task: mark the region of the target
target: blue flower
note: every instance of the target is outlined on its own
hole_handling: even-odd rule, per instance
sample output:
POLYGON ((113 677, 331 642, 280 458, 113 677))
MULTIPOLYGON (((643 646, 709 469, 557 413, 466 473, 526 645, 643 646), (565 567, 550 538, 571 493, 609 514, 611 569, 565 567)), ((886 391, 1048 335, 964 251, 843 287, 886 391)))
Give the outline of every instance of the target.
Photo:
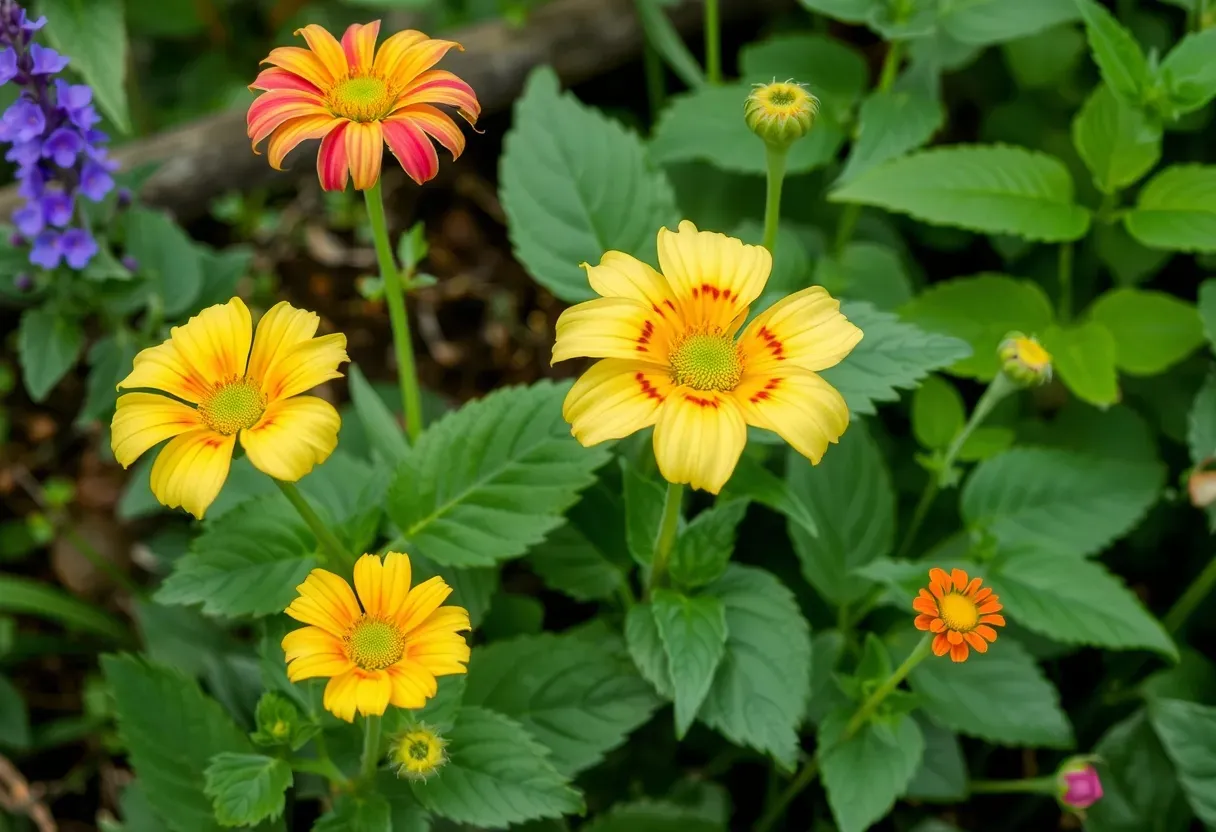
POLYGON ((95 160, 89 160, 82 166, 79 189, 86 197, 95 202, 100 202, 114 186, 114 182, 105 163, 95 160))
POLYGON ((42 155, 53 160, 57 164, 62 167, 71 167, 75 162, 77 155, 85 148, 85 142, 77 131, 66 127, 60 127, 51 133, 42 146, 42 155))
POLYGON ((40 45, 34 42, 30 46, 30 55, 32 59, 32 75, 54 75, 64 70, 69 63, 69 59, 65 56, 60 55, 57 51, 40 45))
POLYGON ((40 202, 31 201, 15 211, 12 216, 13 223, 21 233, 28 237, 34 237, 44 229, 45 223, 40 202))
POLYGON ((51 191, 44 195, 41 201, 42 210, 47 222, 51 225, 59 227, 66 227, 71 221, 74 208, 74 199, 72 194, 61 191, 51 191))
POLYGON ((74 269, 79 270, 85 268, 99 249, 97 242, 88 231, 80 228, 71 228, 63 233, 60 242, 60 247, 69 266, 74 269))
POLYGON ((92 105, 92 91, 87 85, 71 85, 61 79, 56 79, 55 83, 57 104, 67 115, 71 123, 82 130, 88 130, 99 122, 100 118, 92 105))
POLYGON ((32 264, 48 269, 56 268, 62 259, 63 253, 60 247, 60 233, 50 230, 45 230, 37 235, 34 239, 29 259, 32 264))
POLYGON ((29 21, 26 10, 20 9, 18 20, 18 25, 23 31, 31 33, 39 30, 45 26, 48 19, 44 16, 40 16, 36 21, 29 21))
POLYGON ((0 139, 12 142, 27 142, 41 136, 45 129, 46 123, 44 110, 22 94, 4 113, 0 120, 0 139))
POLYGON ((42 158, 42 142, 38 137, 28 141, 15 143, 5 154, 5 159, 21 166, 32 166, 42 158))
POLYGON ((6 84, 18 75, 18 57, 16 51, 9 47, 5 47, 0 53, 0 85, 6 84))

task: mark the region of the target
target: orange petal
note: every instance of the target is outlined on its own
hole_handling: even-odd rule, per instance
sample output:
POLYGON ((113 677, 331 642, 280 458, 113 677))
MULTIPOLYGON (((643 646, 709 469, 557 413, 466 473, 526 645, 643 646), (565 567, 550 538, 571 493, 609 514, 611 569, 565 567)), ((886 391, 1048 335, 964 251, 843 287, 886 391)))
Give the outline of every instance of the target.
POLYGON ((348 61, 343 48, 330 32, 316 24, 309 24, 296 31, 294 34, 303 36, 309 47, 335 80, 342 78, 348 74, 353 67, 348 61))
POLYGON ((951 660, 957 663, 963 662, 969 657, 969 648, 965 642, 952 645, 950 652, 951 660))
POLYGON ((394 111, 417 104, 442 104, 456 107, 461 116, 471 124, 475 123, 481 112, 481 107, 474 91, 467 83, 457 76, 445 70, 431 70, 421 74, 406 86, 394 104, 394 111))
POLYGON ((977 607, 980 614, 996 613, 1003 609, 1003 604, 1002 606, 995 597, 977 607))
POLYGON ((819 463, 830 444, 836 443, 849 424, 850 414, 844 399, 833 386, 817 374, 792 366, 777 372, 745 372, 732 394, 742 410, 748 424, 777 433, 794 449, 815 464, 819 463))
POLYGON ((383 137, 390 150, 411 179, 420 185, 430 180, 438 173, 439 163, 435 148, 420 124, 415 123, 410 119, 396 119, 391 117, 382 123, 383 137))
POLYGON ((997 626, 1005 626, 1005 620, 1003 616, 996 614, 982 615, 979 620, 981 624, 989 624, 997 626))
POLYGON ((930 630, 935 633, 943 633, 946 629, 946 623, 940 618, 935 618, 931 625, 930 630))
POLYGON ((971 580, 963 594, 970 597, 974 600, 975 594, 979 589, 982 582, 982 578, 976 577, 971 580))
POLYGON ((982 624, 975 628, 974 632, 978 635, 990 642, 995 641, 998 635, 996 631, 990 627, 982 624))
POLYGON ((367 75, 371 70, 374 61, 375 47, 381 25, 379 20, 364 25, 352 24, 344 33, 341 43, 348 64, 357 75, 367 75))
MULTIPOLYGON (((952 591, 952 581, 949 575, 941 568, 934 567, 929 570, 929 578, 931 582, 931 589, 934 584, 940 588, 942 594, 952 591)), ((934 594, 941 597, 936 591, 934 594)))
POLYGON ((355 190, 366 190, 376 185, 379 179, 384 148, 384 137, 380 122, 348 122, 345 132, 346 153, 355 190))
POLYGON ((465 148, 465 137, 451 117, 429 104, 416 104, 395 113, 384 122, 409 121, 421 128, 426 134, 433 138, 449 151, 453 159, 458 158, 465 148))
POLYGON ((403 49, 386 54, 387 40, 376 57, 375 71, 394 85, 405 85, 436 64, 452 48, 463 50, 457 42, 427 38, 416 42, 403 49))
POLYGON ((268 158, 272 167, 277 170, 282 170, 282 164, 288 153, 304 141, 322 138, 336 127, 342 121, 327 114, 293 118, 283 123, 271 136, 268 146, 268 158))
POLYGON ((969 632, 965 634, 965 641, 979 653, 986 653, 988 649, 988 643, 975 632, 969 632))
POLYGON ((322 92, 316 85, 304 78, 288 70, 278 67, 269 67, 260 71, 254 82, 248 87, 252 90, 270 91, 279 90, 292 90, 306 92, 320 96, 322 92))
POLYGON ((349 170, 345 134, 351 122, 341 120, 338 125, 323 137, 317 159, 318 178, 324 191, 345 191, 349 175, 349 170))
POLYGON ((373 73, 392 82, 394 79, 390 77, 389 69, 399 65, 405 53, 413 46, 428 39, 424 33, 414 30, 404 30, 394 34, 386 39, 380 46, 376 53, 373 63, 373 73))
POLYGON ((920 630, 929 630, 932 622, 935 620, 934 616, 926 614, 916 616, 914 620, 914 626, 920 630))
POLYGON ((913 609, 919 612, 933 616, 939 615, 939 609, 936 603, 931 596, 927 598, 919 595, 912 603, 913 609))
POLYGON ((273 49, 262 63, 280 67, 306 80, 323 92, 328 90, 335 83, 336 78, 316 54, 307 49, 296 47, 278 47, 273 49))
POLYGON ((963 639, 960 632, 953 630, 949 630, 947 633, 947 638, 952 645, 956 645, 962 643, 963 639))
POLYGON ((939 633, 934 638, 932 645, 933 652, 938 656, 944 655, 952 649, 945 633, 939 633))
POLYGON ((964 570, 957 568, 952 570, 951 576, 955 587, 958 591, 962 592, 969 582, 969 576, 964 570))
POLYGON ((992 594, 993 590, 989 587, 985 587, 978 590, 972 599, 974 602, 979 603, 992 594))
POLYGON ((297 90, 274 90, 261 95, 251 105, 247 114, 247 133, 255 147, 281 125, 290 119, 308 116, 330 116, 318 95, 297 90))
POLYGON ((563 417, 570 423, 572 435, 584 446, 591 446, 607 440, 623 438, 654 424, 660 407, 674 388, 667 368, 656 364, 618 359, 604 359, 595 364, 579 378, 566 396, 563 406, 563 417))

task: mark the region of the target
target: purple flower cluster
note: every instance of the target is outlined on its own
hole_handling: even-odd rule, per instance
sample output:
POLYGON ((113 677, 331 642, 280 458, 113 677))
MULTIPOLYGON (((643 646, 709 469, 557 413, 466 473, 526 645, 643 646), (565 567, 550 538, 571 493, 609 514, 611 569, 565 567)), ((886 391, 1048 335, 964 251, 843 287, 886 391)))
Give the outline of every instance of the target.
POLYGON ((14 82, 22 88, 19 98, 0 116, 0 141, 10 145, 5 158, 18 166, 19 193, 27 202, 13 214, 12 221, 22 235, 32 241, 30 263, 51 270, 63 262, 75 270, 84 269, 99 249, 96 241, 84 223, 75 223, 77 198, 81 196, 99 203, 115 185, 111 173, 118 165, 108 159, 104 144, 109 138, 94 126, 101 120, 92 104, 92 90, 87 86, 70 84, 56 76, 68 65, 69 59, 33 41, 34 34, 46 24, 45 16, 32 22, 15 0, 0 0, 0 85, 14 82))

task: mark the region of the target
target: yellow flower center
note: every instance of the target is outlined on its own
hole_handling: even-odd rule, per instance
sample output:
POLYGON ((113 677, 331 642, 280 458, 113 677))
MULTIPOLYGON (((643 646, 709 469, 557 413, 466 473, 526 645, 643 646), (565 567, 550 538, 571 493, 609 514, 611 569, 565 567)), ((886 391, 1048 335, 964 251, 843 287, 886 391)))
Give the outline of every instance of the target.
POLYGON ((742 350, 732 338, 719 332, 693 331, 680 340, 670 355, 671 372, 675 383, 699 390, 729 391, 735 388, 741 379, 743 368, 742 350))
POLYGON ((359 122, 378 121, 388 114, 396 98, 385 81, 379 78, 370 76, 361 76, 347 79, 336 84, 328 93, 328 107, 334 115, 359 122))
POLYGON ((218 386, 211 395, 199 405, 199 414, 207 426, 225 436, 235 434, 240 430, 249 428, 258 422, 265 410, 267 402, 258 385, 247 379, 241 378, 228 381, 218 386))
POLYGON ((938 601, 939 615, 948 628, 960 632, 967 632, 975 628, 978 622, 979 616, 977 605, 970 599, 954 591, 946 595, 938 601))
POLYGON ((755 95, 761 105, 766 116, 775 119, 786 119, 809 111, 813 114, 816 108, 815 100, 801 85, 790 83, 773 83, 760 88, 755 95))
POLYGON ((423 724, 401 736, 393 754, 393 759, 398 765, 398 773, 413 779, 424 779, 434 772, 446 762, 445 742, 434 730, 423 724))
POLYGON ((387 668, 400 660, 405 651, 405 639, 397 627, 382 619, 365 616, 358 621, 344 638, 344 642, 348 658, 360 668, 366 670, 379 670, 387 668))
POLYGON ((1051 363, 1051 356, 1038 342, 1030 338, 1022 337, 1014 340, 1017 357, 1022 363, 1032 370, 1039 371, 1051 363))

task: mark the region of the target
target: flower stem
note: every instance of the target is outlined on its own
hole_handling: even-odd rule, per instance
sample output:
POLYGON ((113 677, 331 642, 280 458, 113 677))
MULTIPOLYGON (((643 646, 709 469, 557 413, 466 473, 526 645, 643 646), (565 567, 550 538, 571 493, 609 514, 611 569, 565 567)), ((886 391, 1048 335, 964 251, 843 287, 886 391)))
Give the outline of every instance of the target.
POLYGON ((292 757, 289 761, 290 766, 297 771, 315 774, 326 778, 335 784, 342 785, 349 782, 349 778, 327 757, 310 758, 292 757))
POLYGON ((1055 776, 1013 780, 970 780, 970 792, 974 794, 1029 793, 1050 794, 1054 795, 1057 787, 1055 776))
POLYGON ((1196 607, 1200 603, 1206 598, 1216 584, 1216 557, 1213 557, 1199 575, 1191 583, 1183 594, 1172 606, 1164 617, 1163 622, 1168 632, 1172 634, 1179 630, 1196 607))
POLYGON ((361 761, 361 774, 363 778, 370 779, 376 772, 380 759, 380 751, 381 717, 377 715, 366 715, 365 722, 364 742, 361 761))
POLYGON ((314 534, 323 550, 338 563, 346 563, 349 559, 349 555, 345 547, 310 505, 294 483, 287 482, 275 479, 274 481, 314 534))
POLYGON ((886 697, 895 690, 898 686, 915 667, 931 653, 932 634, 926 633, 905 660, 861 705, 850 720, 842 737, 842 741, 849 739, 861 728, 886 697))
POLYGON ((862 207, 857 203, 850 203, 844 207, 838 220, 834 244, 835 253, 838 258, 842 256, 850 241, 860 216, 862 207))
POLYGON ((666 100, 666 86, 663 63, 660 55, 648 39, 644 42, 644 67, 650 118, 650 124, 652 129, 657 122, 666 100))
POLYGON ((768 832, 783 815, 790 802, 817 778, 819 771, 819 757, 817 752, 797 773, 795 777, 781 794, 767 808, 762 816, 753 829, 753 832, 768 832))
POLYGON ((1059 250, 1058 269, 1059 296, 1058 307, 1058 317, 1063 324, 1071 320, 1072 308, 1072 283, 1073 247, 1072 243, 1062 243, 1059 250))
POLYGON ((95 569, 109 577, 114 583, 122 588, 134 598, 139 599, 146 599, 148 595, 147 590, 140 586, 125 572, 114 563, 103 555, 91 544, 71 525, 65 525, 62 529, 63 534, 73 547, 85 557, 95 569))
POLYGON ((890 43, 883 62, 877 89, 884 92, 890 89, 895 79, 902 56, 904 42, 896 40, 890 43))
POLYGON ((897 560, 906 557, 910 550, 933 502, 939 492, 938 478, 930 476, 926 482, 920 498, 915 508, 909 524, 895 556, 897 560))
POLYGON ((390 243, 385 216, 381 185, 378 180, 374 186, 364 191, 366 205, 373 236, 376 253, 389 311, 393 335, 398 377, 406 424, 406 431, 411 443, 417 440, 422 428, 421 400, 407 313, 405 295, 390 243))
POLYGON ((684 486, 668 482, 664 500, 663 513, 656 539, 654 556, 647 589, 648 593, 659 586, 665 574, 669 557, 677 532, 681 509, 684 486))
POLYGON ((771 254, 775 254, 781 202, 782 187, 785 172, 787 151, 783 149, 776 149, 766 143, 767 176, 766 181, 766 201, 763 238, 762 244, 771 254))
POLYGON ((706 62, 706 74, 709 84, 718 85, 722 83, 720 21, 719 4, 718 0, 705 0, 704 27, 706 62))

